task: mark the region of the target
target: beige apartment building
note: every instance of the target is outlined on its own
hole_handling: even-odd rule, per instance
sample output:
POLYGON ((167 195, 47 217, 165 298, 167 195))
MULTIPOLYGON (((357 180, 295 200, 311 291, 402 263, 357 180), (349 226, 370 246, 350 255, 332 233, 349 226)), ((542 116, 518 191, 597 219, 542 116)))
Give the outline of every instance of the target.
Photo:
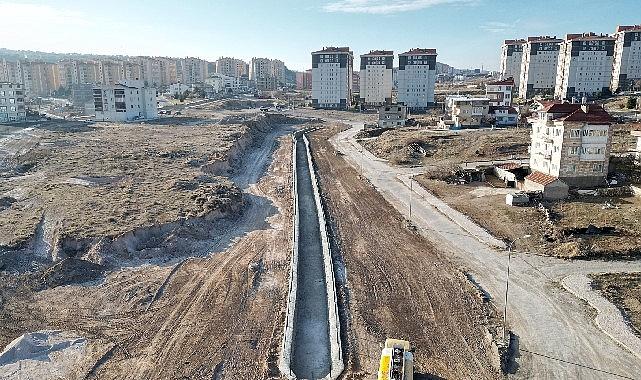
POLYGON ((598 98, 609 93, 611 83, 615 45, 615 38, 605 35, 598 35, 592 32, 579 34, 568 34, 564 42, 560 44, 556 82, 554 95, 557 100, 570 100, 574 98, 578 101, 583 98, 590 99, 598 98))
POLYGON ((614 35, 615 41, 614 59, 611 88, 612 92, 641 89, 641 25, 634 25, 632 26, 618 26, 614 35))
POLYGON ((242 60, 230 57, 222 57, 217 60, 215 64, 216 68, 216 73, 228 76, 235 77, 248 76, 248 64, 242 60))
POLYGON ((577 104, 552 102, 547 104, 530 119, 532 126, 530 152, 530 166, 533 172, 538 172, 560 179, 569 186, 580 187, 591 187, 603 185, 607 176, 611 145, 612 126, 613 118, 598 104, 577 104))
POLYGON ((249 79, 254 82, 257 89, 260 90, 274 90, 285 83, 285 66, 283 61, 266 58, 259 58, 253 57, 249 67, 249 79))

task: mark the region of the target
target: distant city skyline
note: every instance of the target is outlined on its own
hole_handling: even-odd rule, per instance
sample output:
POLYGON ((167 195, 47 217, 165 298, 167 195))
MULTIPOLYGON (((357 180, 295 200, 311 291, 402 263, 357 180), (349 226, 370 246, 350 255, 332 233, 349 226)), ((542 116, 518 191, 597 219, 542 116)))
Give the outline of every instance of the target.
POLYGON ((193 56, 212 61, 222 56, 238 57, 248 61, 253 57, 277 58, 284 61, 289 69, 302 71, 311 67, 311 52, 327 46, 349 46, 354 52, 355 57, 375 49, 393 50, 396 55, 415 47, 434 48, 438 50, 438 61, 459 68, 483 68, 498 71, 501 45, 504 39, 523 38, 532 35, 555 35, 562 38, 568 33, 594 32, 599 33, 613 33, 617 25, 641 24, 641 15, 631 11, 638 6, 638 0, 620 0, 611 4, 593 0, 541 1, 534 2, 487 0, 339 0, 313 1, 309 0, 255 1, 221 1, 215 4, 202 0, 196 0, 178 4, 167 1, 112 1, 107 8, 104 2, 72 0, 42 1, 0 1, 0 12, 3 16, 3 38, 0 47, 17 50, 34 50, 48 52, 116 55, 193 56))

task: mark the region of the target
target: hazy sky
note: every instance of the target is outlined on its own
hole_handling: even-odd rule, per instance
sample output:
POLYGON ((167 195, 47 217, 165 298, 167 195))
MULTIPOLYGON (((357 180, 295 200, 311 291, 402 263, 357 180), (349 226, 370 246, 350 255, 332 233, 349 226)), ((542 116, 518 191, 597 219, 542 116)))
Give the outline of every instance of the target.
POLYGON ((213 61, 221 55, 247 59, 256 56, 283 59, 290 69, 302 70, 311 67, 310 52, 326 46, 350 46, 357 56, 373 49, 388 49, 399 53, 414 47, 437 48, 439 61, 461 68, 482 67, 498 70, 501 43, 504 39, 532 35, 558 35, 588 31, 611 34, 618 24, 641 24, 641 0, 544 0, 528 1, 506 0, 219 0, 146 1, 102 0, 8 1, 0 0, 2 27, 0 34, 0 48, 105 54, 182 56, 194 56, 213 61))

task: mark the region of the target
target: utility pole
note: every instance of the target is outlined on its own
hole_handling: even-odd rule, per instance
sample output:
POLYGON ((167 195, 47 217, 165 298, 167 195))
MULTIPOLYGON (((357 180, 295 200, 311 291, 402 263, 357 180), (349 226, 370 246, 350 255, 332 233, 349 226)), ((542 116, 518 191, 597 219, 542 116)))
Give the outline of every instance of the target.
POLYGON ((508 252, 507 275, 506 279, 505 302, 504 307, 503 330, 503 336, 504 342, 507 342, 507 312, 508 302, 509 282, 510 270, 511 254, 513 246, 519 239, 528 238, 532 235, 525 235, 511 241, 508 245, 508 252))

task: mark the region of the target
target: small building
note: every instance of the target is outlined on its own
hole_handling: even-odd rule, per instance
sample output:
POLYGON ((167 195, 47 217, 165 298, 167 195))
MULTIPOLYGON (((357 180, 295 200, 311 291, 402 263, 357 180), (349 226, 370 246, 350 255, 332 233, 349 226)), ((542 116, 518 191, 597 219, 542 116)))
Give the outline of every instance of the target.
POLYGON ((536 191, 541 192, 544 199, 553 200, 557 200, 567 198, 569 191, 569 186, 557 177, 535 171, 526 177, 525 176, 524 186, 524 190, 529 191, 536 191))
POLYGON ((504 181, 507 187, 516 188, 520 180, 523 180, 528 173, 529 172, 528 167, 515 162, 508 162, 510 163, 505 163, 494 166, 493 170, 496 177, 504 181))
POLYGON ((145 87, 143 82, 139 80, 124 80, 114 85, 105 85, 94 87, 93 92, 93 96, 96 121, 129 121, 145 119, 154 119, 158 117, 156 88, 145 87))
POLYGON ((519 116, 518 111, 514 107, 508 106, 490 106, 489 111, 489 119, 497 126, 516 126, 518 122, 519 116))
POLYGON ((15 122, 21 122, 26 120, 25 97, 25 93, 24 86, 20 84, 10 83, 0 83, 0 123, 15 122))
POLYGON ((378 111, 379 116, 378 121, 378 126, 381 128, 391 128, 405 126, 407 119, 407 106, 403 105, 391 105, 387 106, 381 106, 378 111))
POLYGON ((181 95, 185 93, 185 91, 191 90, 191 86, 181 83, 172 83, 174 84, 170 84, 168 88, 167 93, 172 96, 177 95, 181 95))
POLYGON ((486 97, 490 99, 490 106, 511 106, 512 104, 513 93, 515 84, 514 79, 510 77, 502 80, 486 83, 486 97))
MULTIPOLYGON (((488 125, 489 105, 490 99, 486 98, 455 95, 446 98, 446 112, 448 114, 454 128, 461 128, 478 127, 488 125)), ((445 119, 442 124, 448 124, 445 119)))

